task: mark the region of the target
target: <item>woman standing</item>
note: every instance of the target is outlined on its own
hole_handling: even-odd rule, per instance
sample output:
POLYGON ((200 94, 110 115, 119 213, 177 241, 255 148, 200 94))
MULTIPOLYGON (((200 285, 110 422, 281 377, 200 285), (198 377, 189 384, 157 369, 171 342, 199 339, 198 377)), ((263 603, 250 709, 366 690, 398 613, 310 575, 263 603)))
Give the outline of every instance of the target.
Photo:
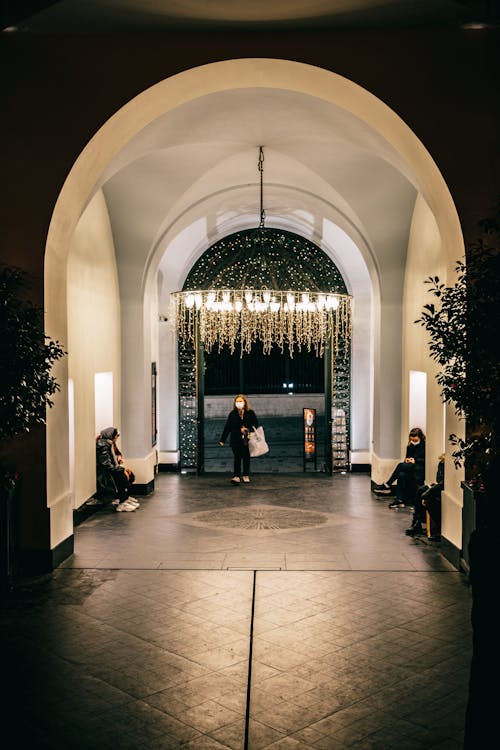
POLYGON ((248 444, 249 442, 249 433, 259 426, 257 418, 254 411, 250 409, 249 404, 245 396, 238 394, 234 400, 234 407, 227 417, 226 423, 220 438, 219 443, 222 447, 225 443, 226 439, 230 434, 230 445, 233 451, 234 461, 233 476, 231 480, 232 484, 239 484, 241 480, 245 483, 249 483, 250 457, 248 444))

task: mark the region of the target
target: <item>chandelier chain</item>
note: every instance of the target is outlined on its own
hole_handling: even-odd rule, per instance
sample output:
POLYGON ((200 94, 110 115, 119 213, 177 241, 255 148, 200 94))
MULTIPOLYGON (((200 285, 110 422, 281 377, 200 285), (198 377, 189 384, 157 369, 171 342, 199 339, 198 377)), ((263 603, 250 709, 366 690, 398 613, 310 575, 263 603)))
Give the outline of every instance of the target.
POLYGON ((260 219, 259 228, 264 230, 265 226, 265 210, 263 206, 263 182, 264 160, 264 153, 263 146, 259 146, 259 156, 258 167, 260 174, 260 219))

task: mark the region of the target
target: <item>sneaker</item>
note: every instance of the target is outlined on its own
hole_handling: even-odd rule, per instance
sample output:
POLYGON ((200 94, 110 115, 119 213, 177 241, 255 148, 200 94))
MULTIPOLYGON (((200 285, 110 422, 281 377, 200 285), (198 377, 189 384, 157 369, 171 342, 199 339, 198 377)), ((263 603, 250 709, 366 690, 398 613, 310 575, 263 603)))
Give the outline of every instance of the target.
POLYGON ((238 476, 233 476, 231 480, 231 483, 234 484, 239 484, 240 482, 240 477, 238 476))
POLYGON ((132 505, 136 507, 140 507, 140 503, 134 498, 129 496, 126 501, 129 505, 132 505))
POLYGON ((397 499, 390 503, 388 507, 391 509, 405 508, 405 504, 399 500, 397 499))
POLYGON ((103 506, 103 501, 97 498, 93 497, 86 501, 84 505, 87 507, 99 506, 103 506))
POLYGON ((118 504, 115 509, 118 512, 131 512, 136 510, 136 507, 127 503, 127 501, 118 504))
POLYGON ((391 490, 390 486, 384 483, 384 484, 379 485, 375 485, 373 489, 374 494, 379 495, 388 495, 392 494, 392 490, 391 490))
POLYGON ((250 483, 250 478, 247 476, 243 476, 242 479, 243 483, 250 483))

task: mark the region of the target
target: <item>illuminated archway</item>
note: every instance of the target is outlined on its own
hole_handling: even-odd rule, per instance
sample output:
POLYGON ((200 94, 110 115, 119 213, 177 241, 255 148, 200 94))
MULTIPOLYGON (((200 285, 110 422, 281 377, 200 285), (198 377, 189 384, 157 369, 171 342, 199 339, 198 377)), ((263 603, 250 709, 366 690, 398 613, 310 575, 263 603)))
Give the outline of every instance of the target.
MULTIPOLYGON (((421 221, 415 231, 419 243, 422 225, 434 224, 439 241, 439 260, 450 274, 454 260, 463 248, 463 240, 455 207, 444 180, 428 151, 403 121, 381 101, 353 82, 326 70, 286 60, 242 59, 216 63, 189 70, 159 83, 137 96, 114 115, 95 135, 80 155, 63 186, 53 213, 46 246, 45 289, 48 333, 61 341, 67 341, 67 262, 76 227, 84 211, 114 168, 118 168, 124 148, 145 128, 163 114, 191 101, 227 90, 285 90, 293 94, 310 96, 339 107, 367 125, 387 146, 387 155, 416 187, 419 194, 417 206, 421 221)), ((47 492, 51 509, 51 546, 55 547, 72 533, 69 460, 60 447, 68 444, 67 363, 61 362, 56 374, 64 395, 47 415, 47 492)), ((449 539, 459 545, 460 478, 449 478, 446 493, 454 510, 447 515, 449 528, 442 528, 449 539)), ((154 283, 161 253, 159 248, 157 261, 152 256, 142 278, 143 290, 154 283)), ((137 416, 140 436, 143 432, 142 415, 150 410, 145 398, 137 416)), ((447 432, 458 430, 450 412, 447 432)), ((383 385, 375 381, 374 388, 377 399, 383 392, 383 385)), ((373 436, 378 439, 377 425, 373 436)), ((376 277, 376 266, 371 270, 376 277)))

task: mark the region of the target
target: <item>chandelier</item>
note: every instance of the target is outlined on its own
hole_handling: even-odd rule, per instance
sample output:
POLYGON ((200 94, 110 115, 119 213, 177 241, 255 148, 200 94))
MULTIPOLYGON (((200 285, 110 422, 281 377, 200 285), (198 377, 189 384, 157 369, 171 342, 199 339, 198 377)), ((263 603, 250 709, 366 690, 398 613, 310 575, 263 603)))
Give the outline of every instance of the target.
POLYGON ((260 174, 260 221, 251 246, 245 247, 242 257, 243 265, 242 288, 231 287, 224 278, 224 268, 219 276, 217 288, 199 289, 195 288, 176 292, 171 295, 171 320, 182 343, 195 345, 199 342, 208 353, 216 346, 219 351, 227 344, 232 354, 238 346, 241 355, 250 352, 254 343, 260 340, 264 354, 268 354, 275 345, 283 351, 287 347, 292 357, 295 349, 313 351, 321 357, 328 342, 333 342, 335 355, 346 356, 351 335, 351 296, 328 289, 312 288, 313 282, 307 268, 299 269, 299 273, 289 273, 290 279, 296 279, 298 275, 310 281, 306 288, 299 289, 279 287, 278 278, 282 283, 288 269, 283 267, 283 260, 274 251, 265 224, 265 211, 263 205, 263 173, 264 151, 260 146, 258 166, 260 174), (261 281, 259 288, 249 282, 261 281))

